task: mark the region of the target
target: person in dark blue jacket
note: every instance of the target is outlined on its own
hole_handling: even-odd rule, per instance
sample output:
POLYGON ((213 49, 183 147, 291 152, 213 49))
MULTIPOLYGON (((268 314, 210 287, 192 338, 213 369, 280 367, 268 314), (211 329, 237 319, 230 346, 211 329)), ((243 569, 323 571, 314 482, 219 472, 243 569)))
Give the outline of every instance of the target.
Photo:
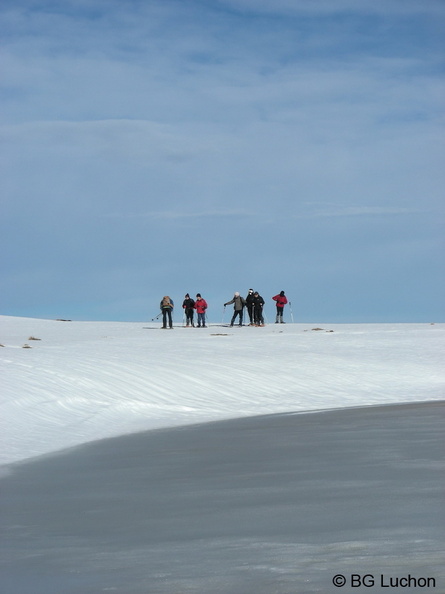
POLYGON ((253 301, 254 305, 254 324, 257 326, 264 326, 263 308, 265 303, 264 299, 260 296, 258 292, 255 292, 253 301))
POLYGON ((184 310, 186 318, 186 325, 187 327, 191 326, 194 327, 194 321, 195 301, 189 296, 188 292, 185 296, 182 306, 184 310))

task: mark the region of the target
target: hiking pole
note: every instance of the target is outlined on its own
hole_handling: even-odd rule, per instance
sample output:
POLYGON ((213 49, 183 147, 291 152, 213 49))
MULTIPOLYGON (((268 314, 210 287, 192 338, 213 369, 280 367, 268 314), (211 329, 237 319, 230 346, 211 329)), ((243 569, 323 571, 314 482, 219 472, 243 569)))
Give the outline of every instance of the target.
POLYGON ((162 314, 162 312, 160 312, 157 316, 151 319, 151 321, 154 321, 158 319, 162 314))
POLYGON ((221 325, 225 324, 224 323, 224 319, 226 307, 224 304, 222 319, 221 321, 221 325))
POLYGON ((289 300, 289 306, 291 318, 291 322, 294 323, 293 313, 292 308, 292 304, 289 300))

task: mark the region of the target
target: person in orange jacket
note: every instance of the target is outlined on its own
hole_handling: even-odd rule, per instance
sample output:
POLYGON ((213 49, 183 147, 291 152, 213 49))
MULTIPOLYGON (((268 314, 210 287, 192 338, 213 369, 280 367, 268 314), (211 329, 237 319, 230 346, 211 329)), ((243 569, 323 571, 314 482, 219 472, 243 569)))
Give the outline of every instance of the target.
POLYGON ((283 320, 283 313, 284 307, 288 302, 288 301, 283 290, 279 294, 271 298, 276 302, 277 315, 276 313, 276 322, 274 323, 285 323, 283 320))
POLYGON ((206 302, 202 297, 199 292, 196 296, 195 306, 194 306, 197 312, 197 328, 201 327, 206 328, 205 321, 206 310, 208 306, 206 302))

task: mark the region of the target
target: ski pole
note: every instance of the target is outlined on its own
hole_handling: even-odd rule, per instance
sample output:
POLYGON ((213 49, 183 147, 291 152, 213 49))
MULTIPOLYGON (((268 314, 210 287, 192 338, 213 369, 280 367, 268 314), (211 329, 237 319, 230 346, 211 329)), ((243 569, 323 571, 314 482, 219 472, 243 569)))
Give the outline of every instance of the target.
POLYGON ((224 319, 226 307, 224 304, 222 319, 221 324, 222 326, 224 323, 224 319))
POLYGON ((154 321, 158 319, 162 314, 162 312, 160 313, 155 317, 150 320, 153 321, 154 321))
POLYGON ((293 313, 292 309, 292 305, 290 301, 289 302, 289 306, 291 318, 291 322, 294 323, 293 313))

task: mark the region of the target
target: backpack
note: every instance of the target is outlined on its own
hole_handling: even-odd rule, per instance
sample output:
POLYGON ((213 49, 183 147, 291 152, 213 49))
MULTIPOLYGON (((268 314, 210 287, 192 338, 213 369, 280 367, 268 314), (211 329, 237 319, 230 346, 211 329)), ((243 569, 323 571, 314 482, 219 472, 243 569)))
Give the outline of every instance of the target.
POLYGON ((161 306, 163 308, 173 307, 172 306, 172 304, 170 298, 167 296, 166 296, 162 299, 161 306))

